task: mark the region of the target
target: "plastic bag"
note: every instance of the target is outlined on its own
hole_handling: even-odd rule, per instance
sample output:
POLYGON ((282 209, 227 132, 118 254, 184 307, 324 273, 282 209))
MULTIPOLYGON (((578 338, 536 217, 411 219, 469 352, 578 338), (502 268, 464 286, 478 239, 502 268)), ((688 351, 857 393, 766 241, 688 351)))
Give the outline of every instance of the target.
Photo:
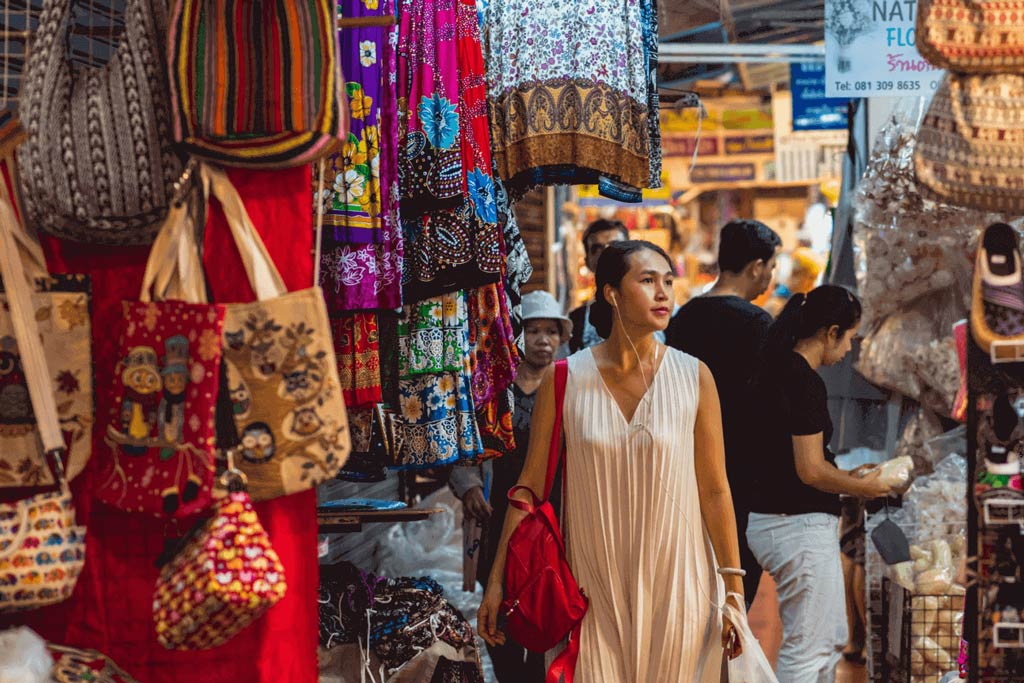
POLYGON ((881 464, 878 468, 880 472, 879 476, 879 480, 892 488, 900 489, 905 487, 910 483, 912 475, 914 471, 914 463, 912 458, 908 456, 900 456, 892 459, 881 464))
POLYGON ((51 683, 50 673, 54 663, 45 643, 37 634, 27 627, 17 627, 0 633, 0 683, 51 683))
POLYGON ((723 611, 725 615, 733 625, 739 638, 742 648, 742 654, 736 658, 728 662, 729 683, 779 683, 772 668, 763 652, 759 642, 754 636, 750 629, 745 612, 738 609, 730 601, 726 601, 723 611))
POLYGON ((934 463, 927 445, 931 440, 941 435, 943 429, 939 420, 932 412, 922 409, 913 415, 902 431, 894 452, 894 458, 909 457, 914 464, 915 471, 922 475, 933 471, 934 463))

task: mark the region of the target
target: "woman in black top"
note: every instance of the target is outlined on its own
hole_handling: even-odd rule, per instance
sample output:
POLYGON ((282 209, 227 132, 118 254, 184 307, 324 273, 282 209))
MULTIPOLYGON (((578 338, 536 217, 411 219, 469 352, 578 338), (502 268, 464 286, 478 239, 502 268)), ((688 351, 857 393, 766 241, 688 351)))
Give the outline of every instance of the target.
POLYGON ((879 472, 845 472, 837 469, 828 447, 833 427, 827 409, 827 390, 816 369, 841 362, 849 352, 861 317, 861 305, 854 295, 842 287, 822 286, 807 294, 793 296, 770 329, 764 364, 752 387, 753 428, 746 452, 753 493, 747 539, 756 559, 777 583, 784 634, 776 673, 782 683, 818 683, 835 681, 835 670, 847 641, 844 588, 838 533, 841 494, 870 499, 889 495, 891 489, 879 480, 879 472))

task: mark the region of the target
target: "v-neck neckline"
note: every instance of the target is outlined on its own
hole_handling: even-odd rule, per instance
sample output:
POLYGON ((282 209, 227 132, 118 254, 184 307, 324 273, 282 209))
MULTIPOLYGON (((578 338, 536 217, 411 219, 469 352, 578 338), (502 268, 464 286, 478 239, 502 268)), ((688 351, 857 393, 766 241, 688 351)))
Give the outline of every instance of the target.
POLYGON ((613 393, 610 389, 606 381, 594 355, 592 346, 588 350, 594 369, 598 375, 601 386, 615 407, 616 411, 627 428, 631 428, 641 406, 655 390, 663 366, 666 361, 669 354, 669 348, 666 346, 663 354, 660 360, 649 385, 637 403, 632 415, 627 419, 624 411, 613 393))

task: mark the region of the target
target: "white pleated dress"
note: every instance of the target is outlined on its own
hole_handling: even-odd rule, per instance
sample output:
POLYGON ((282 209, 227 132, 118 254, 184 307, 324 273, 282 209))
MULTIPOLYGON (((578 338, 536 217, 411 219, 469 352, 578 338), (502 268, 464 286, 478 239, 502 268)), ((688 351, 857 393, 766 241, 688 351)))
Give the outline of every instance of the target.
POLYGON ((670 347, 629 425, 606 385, 589 348, 570 357, 564 412, 567 464, 565 523, 569 562, 591 604, 583 623, 576 680, 582 683, 719 683, 722 663, 721 615, 711 603, 720 604, 724 588, 716 573, 714 555, 701 515, 694 461, 694 430, 699 394, 699 361, 670 347))

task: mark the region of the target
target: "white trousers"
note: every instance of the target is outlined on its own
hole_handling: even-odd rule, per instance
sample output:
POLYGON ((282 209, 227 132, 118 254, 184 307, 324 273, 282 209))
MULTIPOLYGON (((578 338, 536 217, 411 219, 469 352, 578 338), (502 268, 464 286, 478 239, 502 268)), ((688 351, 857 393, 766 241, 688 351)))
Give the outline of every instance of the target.
POLYGON ((764 570, 770 574, 776 583, 783 629, 783 639, 776 673, 780 683, 834 683, 837 666, 848 637, 845 597, 838 533, 839 518, 830 514, 818 513, 787 516, 751 513, 747 533, 749 547, 764 570))

